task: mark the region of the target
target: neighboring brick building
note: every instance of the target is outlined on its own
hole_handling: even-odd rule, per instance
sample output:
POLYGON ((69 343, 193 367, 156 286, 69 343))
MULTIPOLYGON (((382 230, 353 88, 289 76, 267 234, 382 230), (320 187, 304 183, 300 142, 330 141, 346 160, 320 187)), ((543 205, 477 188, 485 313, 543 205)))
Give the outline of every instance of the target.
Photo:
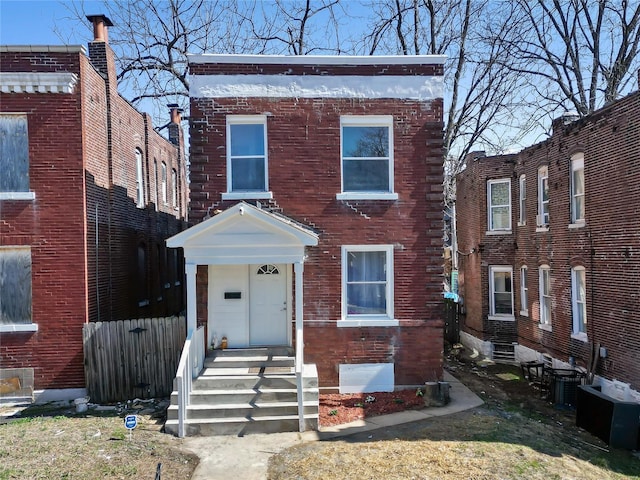
POLYGON ((462 336, 463 342, 474 346, 488 355, 513 357, 517 360, 545 360, 556 366, 575 365, 586 368, 598 344, 602 347, 595 377, 607 392, 619 398, 640 398, 640 257, 640 93, 636 92, 580 120, 566 116, 554 121, 552 137, 515 155, 487 157, 481 154, 470 154, 465 169, 457 178, 457 223, 461 294, 465 311, 462 336))
POLYGON ((5 377, 8 369, 18 369, 27 385, 34 376, 35 390, 46 390, 42 398, 80 394, 85 384, 83 361, 82 328, 85 322, 163 316, 183 310, 182 259, 177 252, 166 249, 164 239, 184 229, 187 197, 183 138, 178 109, 172 111, 172 122, 168 127, 171 142, 154 131, 149 115, 136 111, 117 91, 114 55, 105 37, 109 20, 102 16, 93 16, 95 39, 89 45, 89 58, 82 46, 0 46, 0 361, 5 377))
POLYGON ((190 58, 191 103, 190 118, 191 159, 190 220, 196 224, 168 244, 184 247, 188 283, 191 274, 198 293, 187 291, 188 301, 197 302, 197 323, 208 327, 208 344, 226 335, 230 347, 296 344, 296 327, 304 330, 304 363, 317 365, 320 386, 348 391, 373 391, 416 386, 442 377, 442 303, 443 57, 312 57, 196 55, 190 58), (273 271, 282 273, 282 283, 262 284, 257 276, 273 271))

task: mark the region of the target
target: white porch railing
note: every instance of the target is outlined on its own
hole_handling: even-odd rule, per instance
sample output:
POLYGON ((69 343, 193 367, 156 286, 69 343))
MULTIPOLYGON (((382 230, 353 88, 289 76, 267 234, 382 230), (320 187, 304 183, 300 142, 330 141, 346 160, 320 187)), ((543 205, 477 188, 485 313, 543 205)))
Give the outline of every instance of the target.
POLYGON ((176 377, 178 400, 178 436, 181 438, 185 437, 185 425, 187 417, 187 408, 190 402, 190 395, 192 388, 192 382, 200 373, 204 366, 204 361, 206 353, 205 348, 204 327, 200 326, 195 332, 191 329, 185 342, 178 366, 176 377))

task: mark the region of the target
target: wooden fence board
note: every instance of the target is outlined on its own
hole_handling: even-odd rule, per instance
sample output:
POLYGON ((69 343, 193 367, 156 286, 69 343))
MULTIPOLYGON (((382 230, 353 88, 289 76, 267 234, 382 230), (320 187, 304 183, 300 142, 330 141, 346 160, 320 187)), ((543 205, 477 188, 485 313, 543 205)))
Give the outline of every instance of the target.
POLYGON ((173 389, 173 381, 186 335, 186 323, 184 317, 168 317, 127 320, 112 322, 96 322, 85 324, 83 328, 83 337, 85 364, 85 376, 88 393, 93 403, 112 403, 137 398, 168 397, 173 389))

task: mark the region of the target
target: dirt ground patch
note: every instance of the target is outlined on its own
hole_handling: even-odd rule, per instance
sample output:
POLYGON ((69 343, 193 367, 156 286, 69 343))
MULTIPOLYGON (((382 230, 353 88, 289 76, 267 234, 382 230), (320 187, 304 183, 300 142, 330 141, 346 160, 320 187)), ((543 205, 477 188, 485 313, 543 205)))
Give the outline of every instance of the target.
MULTIPOLYGON (((462 350, 454 350, 446 357, 446 368, 486 402, 482 407, 460 413, 363 433, 324 442, 308 443, 285 450, 270 459, 268 478, 272 480, 299 479, 444 479, 542 479, 577 480, 640 479, 640 460, 630 452, 609 449, 604 443, 575 426, 575 412, 569 409, 560 409, 541 398, 540 393, 522 378, 519 366, 482 364, 462 350)), ((394 399, 385 402, 376 398, 377 409, 381 409, 383 403, 392 404, 394 399)), ((341 406, 357 411, 345 400, 341 406)), ((365 415, 373 414, 375 410, 364 407, 365 415)), ((325 421, 321 411, 321 425, 325 421)))

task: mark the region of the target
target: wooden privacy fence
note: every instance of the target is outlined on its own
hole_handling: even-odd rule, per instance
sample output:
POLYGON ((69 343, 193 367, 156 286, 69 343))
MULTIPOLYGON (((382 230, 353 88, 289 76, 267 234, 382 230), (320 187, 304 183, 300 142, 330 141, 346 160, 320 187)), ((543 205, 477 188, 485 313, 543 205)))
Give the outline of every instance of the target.
POLYGON ((445 325, 444 340, 452 345, 460 342, 460 330, 459 307, 458 303, 451 299, 444 299, 444 309, 445 325))
POLYGON ((136 398, 144 399, 170 396, 173 386, 173 381, 186 336, 186 323, 184 317, 166 317, 90 323, 83 326, 83 338, 86 386, 92 403, 111 403, 136 398))

